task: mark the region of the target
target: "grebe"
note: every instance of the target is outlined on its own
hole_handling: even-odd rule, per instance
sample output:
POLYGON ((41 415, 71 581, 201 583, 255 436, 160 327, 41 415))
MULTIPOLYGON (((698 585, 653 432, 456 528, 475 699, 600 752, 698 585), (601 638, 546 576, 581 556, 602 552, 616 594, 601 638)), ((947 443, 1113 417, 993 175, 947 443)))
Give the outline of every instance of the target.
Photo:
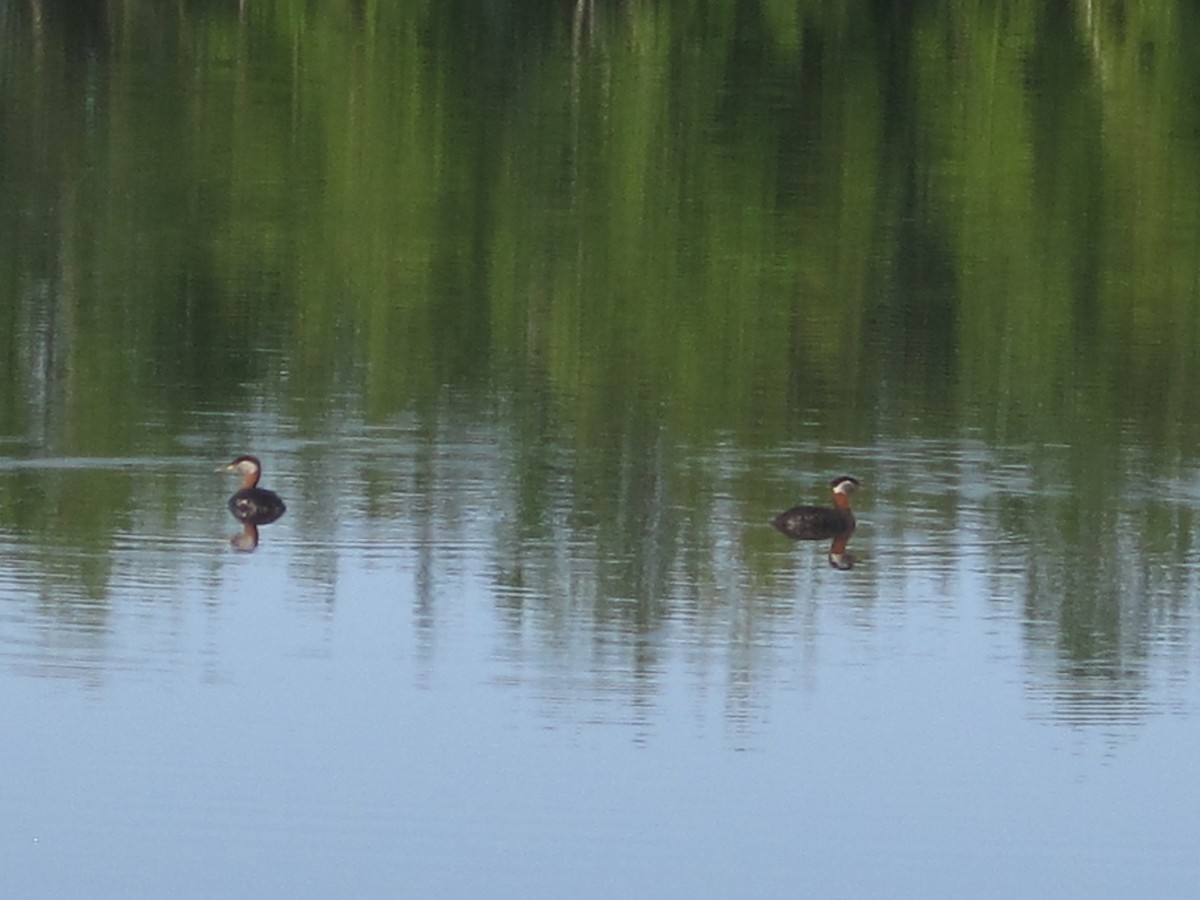
POLYGON ((817 540, 849 535, 854 530, 856 523, 850 504, 849 495, 860 487, 860 482, 853 477, 841 476, 830 482, 834 507, 798 506, 781 513, 772 522, 775 528, 789 537, 799 540, 817 540))
POLYGON ((278 519, 286 510, 286 506, 279 496, 270 490, 257 487, 261 472, 261 463, 256 457, 249 455, 241 455, 226 465, 219 467, 217 471, 235 471, 242 475, 242 487, 229 499, 228 506, 233 516, 240 521, 256 525, 268 524, 278 519))

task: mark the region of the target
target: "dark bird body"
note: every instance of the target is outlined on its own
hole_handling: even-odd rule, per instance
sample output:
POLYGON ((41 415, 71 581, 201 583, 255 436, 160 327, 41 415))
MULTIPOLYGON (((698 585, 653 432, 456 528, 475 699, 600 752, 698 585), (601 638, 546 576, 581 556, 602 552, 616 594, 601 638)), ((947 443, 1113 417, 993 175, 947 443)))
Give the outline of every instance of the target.
POLYGON ((796 506, 778 515, 772 523, 778 531, 796 540, 822 540, 850 534, 856 526, 855 518, 850 506, 849 495, 861 485, 853 477, 843 476, 833 480, 830 484, 834 507, 796 506))
POLYGON ((254 525, 264 525, 273 522, 283 515, 286 510, 286 506, 280 497, 274 492, 257 486, 261 473, 261 464, 256 457, 243 454, 217 471, 237 471, 243 476, 242 487, 229 499, 228 507, 232 515, 241 522, 254 525))

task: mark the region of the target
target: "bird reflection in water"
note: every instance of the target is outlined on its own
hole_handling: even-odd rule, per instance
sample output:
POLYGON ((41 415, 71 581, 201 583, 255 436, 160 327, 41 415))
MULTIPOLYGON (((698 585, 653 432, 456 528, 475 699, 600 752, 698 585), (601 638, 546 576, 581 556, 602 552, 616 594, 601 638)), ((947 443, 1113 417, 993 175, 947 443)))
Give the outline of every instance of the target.
POLYGON ((258 527, 272 523, 282 516, 286 510, 286 506, 280 497, 272 491, 258 487, 262 469, 260 461, 252 455, 242 455, 216 470, 238 472, 242 477, 241 488, 229 498, 228 505, 231 515, 243 524, 242 532, 230 539, 231 546, 240 551, 251 552, 258 546, 259 538, 258 527))
POLYGON ((853 533, 853 528, 833 538, 828 555, 829 566, 844 571, 852 568, 859 559, 846 551, 847 542, 853 533))
POLYGON ((242 552, 252 552, 257 548, 259 540, 259 535, 258 526, 250 522, 243 522, 242 532, 230 538, 230 543, 233 548, 242 552))
POLYGON ((852 568, 857 559, 846 551, 847 544, 856 527, 856 521, 850 505, 850 495, 862 486, 858 480, 849 476, 841 476, 829 482, 834 507, 796 506, 778 515, 772 523, 777 530, 795 540, 833 540, 828 553, 829 565, 844 571, 852 568))

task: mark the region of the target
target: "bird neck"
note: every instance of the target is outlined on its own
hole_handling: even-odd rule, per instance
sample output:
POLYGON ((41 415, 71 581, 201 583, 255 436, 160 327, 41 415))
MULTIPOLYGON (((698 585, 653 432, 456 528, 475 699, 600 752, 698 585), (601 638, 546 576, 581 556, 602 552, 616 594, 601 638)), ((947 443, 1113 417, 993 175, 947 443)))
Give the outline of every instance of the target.
POLYGON ((834 505, 837 509, 845 511, 850 511, 851 507, 849 495, 841 492, 835 492, 832 494, 834 505))

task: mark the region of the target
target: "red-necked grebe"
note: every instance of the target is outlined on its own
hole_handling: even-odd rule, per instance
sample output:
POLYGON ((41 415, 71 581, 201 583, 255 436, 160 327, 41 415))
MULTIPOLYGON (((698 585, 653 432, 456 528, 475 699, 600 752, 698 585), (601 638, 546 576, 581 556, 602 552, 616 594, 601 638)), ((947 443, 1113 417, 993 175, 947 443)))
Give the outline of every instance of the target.
POLYGON ((814 540, 834 538, 840 535, 847 535, 854 530, 856 523, 850 504, 850 495, 860 487, 860 482, 853 477, 841 476, 830 482, 834 507, 798 506, 781 513, 772 522, 775 528, 789 537, 799 540, 814 540))
POLYGON ((220 467, 217 471, 234 471, 242 475, 242 486, 229 500, 228 505, 231 514, 240 521, 256 525, 270 524, 284 514, 286 506, 279 496, 271 491, 257 486, 262 470, 261 463, 255 456, 243 455, 220 467))

